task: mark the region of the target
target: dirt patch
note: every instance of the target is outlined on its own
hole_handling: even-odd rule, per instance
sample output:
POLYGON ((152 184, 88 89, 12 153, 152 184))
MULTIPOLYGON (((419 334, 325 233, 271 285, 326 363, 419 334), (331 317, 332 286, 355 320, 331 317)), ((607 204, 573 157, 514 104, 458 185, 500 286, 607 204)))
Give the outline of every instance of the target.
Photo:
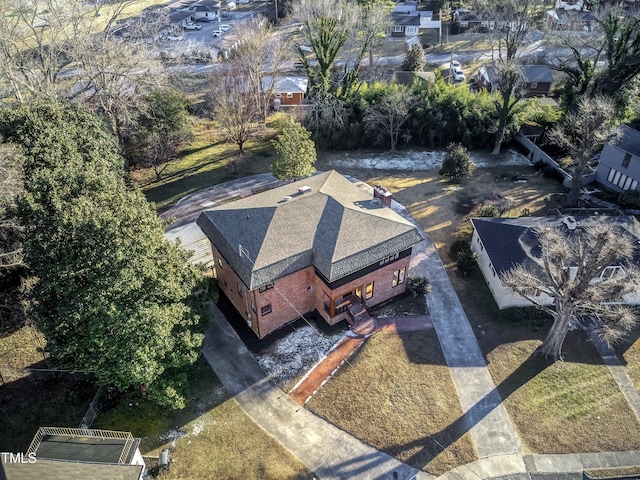
POLYGON ((379 318, 384 318, 406 316, 426 315, 427 309, 424 295, 419 295, 418 297, 414 297, 408 292, 389 301, 376 306, 371 309, 372 316, 379 318))

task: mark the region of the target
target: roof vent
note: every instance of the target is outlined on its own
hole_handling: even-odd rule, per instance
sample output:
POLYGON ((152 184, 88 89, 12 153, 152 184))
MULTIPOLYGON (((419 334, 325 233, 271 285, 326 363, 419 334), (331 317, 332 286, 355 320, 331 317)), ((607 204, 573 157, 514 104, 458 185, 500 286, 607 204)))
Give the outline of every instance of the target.
POLYGON ((569 230, 575 230, 577 226, 577 222, 573 216, 568 216, 563 219, 563 223, 566 225, 569 230))
POLYGON ((293 198, 290 196, 286 196, 280 201, 283 202, 287 202, 291 200, 293 198))
POLYGON ((304 194, 311 191, 311 187, 305 185, 299 188, 298 189, 298 193, 303 194, 304 194))

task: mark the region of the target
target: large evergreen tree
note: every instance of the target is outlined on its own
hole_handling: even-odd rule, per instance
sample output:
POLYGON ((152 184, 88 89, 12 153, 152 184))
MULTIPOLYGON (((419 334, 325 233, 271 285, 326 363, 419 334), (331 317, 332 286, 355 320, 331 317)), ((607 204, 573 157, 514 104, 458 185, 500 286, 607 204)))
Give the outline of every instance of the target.
POLYGON ((272 141, 272 143, 279 156, 271 165, 271 169, 275 177, 282 180, 293 180, 299 177, 308 176, 312 174, 315 170, 313 166, 316 160, 317 156, 314 142, 311 138, 311 133, 302 125, 290 117, 285 124, 277 138, 272 141))
POLYGON ((202 323, 192 295, 201 278, 198 271, 186 263, 188 253, 163 239, 164 226, 140 192, 127 190, 123 178, 123 161, 115 139, 97 116, 74 104, 38 103, 0 112, 0 132, 7 140, 20 146, 24 157, 23 173, 25 192, 20 202, 20 214, 25 230, 25 259, 37 281, 31 295, 33 317, 46 336, 48 350, 57 367, 94 372, 101 384, 111 384, 122 390, 132 387, 141 389, 161 405, 183 406, 186 377, 181 369, 196 360, 202 341, 202 323))

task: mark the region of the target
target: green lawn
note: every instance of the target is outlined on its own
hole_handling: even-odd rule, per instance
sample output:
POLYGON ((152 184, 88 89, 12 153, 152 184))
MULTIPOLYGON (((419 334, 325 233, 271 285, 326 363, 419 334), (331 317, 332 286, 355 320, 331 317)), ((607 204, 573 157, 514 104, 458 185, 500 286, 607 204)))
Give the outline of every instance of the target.
POLYGON ((203 121, 196 126, 196 134, 192 143, 180 151, 177 159, 170 162, 158 181, 152 169, 140 169, 132 172, 133 181, 142 191, 150 202, 155 203, 160 212, 167 210, 181 198, 204 188, 239 177, 268 172, 276 152, 268 141, 276 132, 270 127, 262 131, 252 140, 245 144, 245 152, 243 156, 239 156, 237 146, 220 140, 221 133, 212 122, 203 121))
POLYGON ((441 474, 455 467, 477 459, 471 437, 458 425, 462 412, 455 389, 434 331, 421 332, 379 333, 368 339, 364 346, 314 395, 307 405, 309 409, 362 440, 406 463, 435 475, 441 474))
POLYGON ((142 438, 141 449, 143 455, 156 458, 163 448, 170 448, 173 462, 170 471, 162 476, 163 480, 182 479, 197 480, 242 478, 247 480, 312 479, 312 475, 302 464, 248 417, 234 399, 229 398, 223 386, 202 356, 188 373, 191 387, 191 397, 185 409, 172 411, 157 407, 134 394, 126 395, 114 409, 98 416, 93 427, 108 429, 130 431, 134 436, 142 438))

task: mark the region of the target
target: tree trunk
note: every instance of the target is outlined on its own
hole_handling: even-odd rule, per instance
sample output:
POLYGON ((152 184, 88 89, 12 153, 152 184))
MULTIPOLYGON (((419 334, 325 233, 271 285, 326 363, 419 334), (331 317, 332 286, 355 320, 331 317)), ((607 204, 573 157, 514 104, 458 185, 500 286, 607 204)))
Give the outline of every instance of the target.
POLYGON ((492 155, 496 156, 500 155, 501 151, 501 145, 503 137, 503 133, 501 132, 496 132, 493 150, 492 151, 492 155))
POLYGON ((565 206, 567 208, 574 208, 578 206, 578 202, 579 198, 580 190, 582 183, 582 179, 588 162, 588 158, 582 154, 574 170, 573 175, 572 181, 565 206))
POLYGON ((562 346, 569 329, 571 317, 568 313, 559 312, 555 317, 554 321, 542 345, 540 345, 536 351, 537 355, 555 362, 562 359, 562 346))

